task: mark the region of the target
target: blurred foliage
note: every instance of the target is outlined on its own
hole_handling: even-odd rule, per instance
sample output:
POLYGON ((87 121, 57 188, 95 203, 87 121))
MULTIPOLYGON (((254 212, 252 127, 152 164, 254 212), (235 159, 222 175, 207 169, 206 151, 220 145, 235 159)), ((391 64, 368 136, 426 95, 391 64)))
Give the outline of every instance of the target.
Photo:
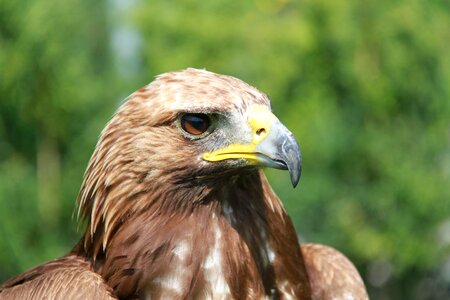
POLYGON ((354 261, 365 279, 372 299, 448 299, 450 295, 450 7, 449 1, 404 0, 356 1, 309 0, 297 1, 140 1, 34 0, 0 0, 0 280, 46 260, 63 255, 79 238, 71 213, 83 173, 100 131, 123 97, 150 81, 156 74, 188 67, 202 68, 235 76, 259 88, 271 97, 275 113, 296 135, 301 145, 304 162, 303 175, 298 189, 292 191, 287 175, 271 170, 267 172, 275 189, 286 205, 303 241, 325 243, 342 251, 354 261))

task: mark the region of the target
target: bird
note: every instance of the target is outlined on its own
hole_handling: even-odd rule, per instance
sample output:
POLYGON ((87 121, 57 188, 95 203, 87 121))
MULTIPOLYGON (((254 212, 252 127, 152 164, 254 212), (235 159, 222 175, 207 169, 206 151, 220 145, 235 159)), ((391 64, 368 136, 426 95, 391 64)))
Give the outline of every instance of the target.
POLYGON ((273 113, 268 96, 237 78, 200 69, 189 68, 162 74, 124 100, 102 132, 89 162, 76 202, 76 214, 86 229, 80 240, 68 254, 33 268, 0 284, 0 299, 368 299, 366 288, 356 268, 343 254, 333 248, 318 244, 299 244, 298 236, 282 202, 273 191, 264 174, 263 167, 288 170, 293 187, 297 185, 301 176, 302 158, 296 138, 273 113))

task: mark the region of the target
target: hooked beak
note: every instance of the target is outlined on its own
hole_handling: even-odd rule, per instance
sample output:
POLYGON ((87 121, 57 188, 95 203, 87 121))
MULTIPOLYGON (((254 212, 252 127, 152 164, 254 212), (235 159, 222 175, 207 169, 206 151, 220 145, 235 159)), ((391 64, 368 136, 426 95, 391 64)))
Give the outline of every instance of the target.
POLYGON ((255 105, 252 109, 249 116, 249 123, 252 130, 252 142, 248 144, 231 144, 224 148, 211 152, 203 153, 203 159, 212 162, 230 159, 244 159, 248 165, 251 165, 281 169, 289 171, 292 184, 294 188, 298 183, 301 175, 302 159, 298 144, 293 135, 266 106, 255 105))

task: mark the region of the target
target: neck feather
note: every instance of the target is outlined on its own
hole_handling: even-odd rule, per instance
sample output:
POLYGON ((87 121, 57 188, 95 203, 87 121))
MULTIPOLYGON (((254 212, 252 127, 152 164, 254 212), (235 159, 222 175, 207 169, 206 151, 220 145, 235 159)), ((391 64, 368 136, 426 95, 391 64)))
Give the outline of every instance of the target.
MULTIPOLYGON (((230 291, 236 293, 235 298, 239 298, 239 294, 254 293, 276 297, 279 292, 276 287, 280 280, 293 280, 300 283, 307 277, 299 249, 295 231, 280 201, 270 187, 262 171, 250 170, 240 174, 222 178, 217 182, 194 185, 181 184, 164 177, 166 183, 144 188, 136 182, 134 189, 118 192, 112 188, 104 195, 106 199, 96 199, 92 202, 85 202, 86 207, 82 207, 83 212, 89 208, 98 215, 88 215, 88 226, 84 239, 84 246, 77 249, 94 260, 97 271, 101 273, 112 286, 119 285, 117 293, 121 296, 142 293, 142 289, 158 290, 152 285, 159 284, 155 280, 171 270, 170 264, 179 265, 188 262, 186 268, 191 270, 183 282, 187 283, 183 290, 184 296, 195 296, 206 284, 201 274, 208 271, 203 268, 220 237, 220 257, 224 266, 222 270, 230 291), (129 271, 129 282, 117 274, 117 269, 129 271), (185 255, 181 261, 180 255, 185 255)), ((306 291, 309 287, 301 286, 300 292, 306 291)))

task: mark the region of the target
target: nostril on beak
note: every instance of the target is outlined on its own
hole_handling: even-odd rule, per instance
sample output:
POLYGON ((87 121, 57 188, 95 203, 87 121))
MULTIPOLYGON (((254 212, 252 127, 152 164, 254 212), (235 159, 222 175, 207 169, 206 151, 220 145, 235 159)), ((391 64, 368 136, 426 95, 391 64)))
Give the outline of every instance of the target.
POLYGON ((265 133, 266 132, 265 128, 261 128, 256 131, 256 135, 260 136, 261 135, 265 133))

